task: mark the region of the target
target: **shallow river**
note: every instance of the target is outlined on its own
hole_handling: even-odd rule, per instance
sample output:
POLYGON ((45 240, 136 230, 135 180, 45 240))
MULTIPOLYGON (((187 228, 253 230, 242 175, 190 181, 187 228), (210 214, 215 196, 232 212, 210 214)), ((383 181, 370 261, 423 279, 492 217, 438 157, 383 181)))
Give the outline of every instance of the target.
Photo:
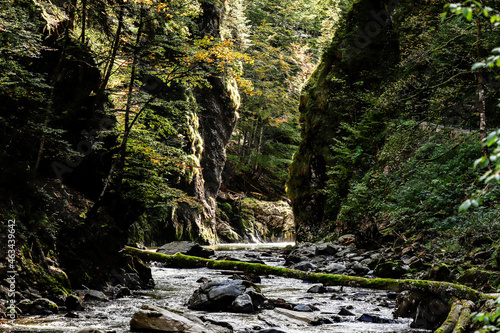
MULTIPOLYGON (((369 314, 384 318, 392 319, 395 302, 387 297, 387 292, 355 288, 330 287, 330 292, 323 294, 305 293, 312 285, 301 280, 276 277, 262 277, 262 282, 258 284, 265 296, 269 298, 281 298, 293 303, 312 305, 319 309, 315 314, 325 318, 341 317, 342 321, 330 324, 311 326, 297 320, 282 316, 271 310, 266 310, 253 314, 239 314, 223 312, 215 313, 188 310, 185 304, 187 300, 200 285, 197 280, 204 276, 211 279, 228 277, 219 271, 204 268, 198 269, 178 269, 153 267, 152 271, 156 286, 155 290, 135 291, 132 296, 108 302, 87 303, 87 310, 79 313, 80 318, 65 318, 64 313, 42 317, 38 316, 8 321, 0 324, 0 332, 74 332, 80 329, 89 327, 100 328, 108 332, 124 333, 129 331, 129 321, 133 314, 144 304, 153 304, 184 313, 188 313, 228 323, 233 327, 236 333, 273 327, 289 333, 297 332, 366 333, 384 332, 391 333, 401 332, 408 333, 429 331, 410 329, 410 320, 398 318, 393 324, 379 324, 356 321, 363 314, 369 314), (341 307, 348 307, 356 316, 338 316, 341 307)), ((240 258, 251 257, 258 257, 268 264, 282 266, 285 260, 274 249, 262 245, 260 248, 225 247, 217 250, 217 255, 227 255, 240 258)))

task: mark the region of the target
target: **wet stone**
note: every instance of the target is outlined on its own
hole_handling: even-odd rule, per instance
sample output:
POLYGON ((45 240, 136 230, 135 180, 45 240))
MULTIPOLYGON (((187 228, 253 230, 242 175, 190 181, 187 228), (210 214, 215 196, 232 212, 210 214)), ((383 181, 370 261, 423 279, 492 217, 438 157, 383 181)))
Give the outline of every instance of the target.
POLYGON ((291 269, 295 269, 303 271, 308 271, 315 270, 317 267, 318 266, 314 264, 309 261, 304 261, 291 266, 291 269))
POLYGON ((359 320, 357 321, 376 323, 395 323, 395 320, 384 318, 368 314, 362 314, 362 316, 356 320, 359 320))
POLYGON ((311 312, 313 311, 309 306, 301 304, 299 304, 293 307, 294 312, 295 311, 304 312, 311 312))
POLYGON ((198 310, 215 311, 222 310, 246 313, 256 310, 260 302, 260 304, 264 303, 265 298, 263 295, 257 296, 258 293, 251 287, 247 287, 243 281, 229 280, 215 280, 203 284, 200 288, 195 291, 188 301, 188 308, 198 310), (253 304, 253 299, 256 299, 257 304, 253 304))
POLYGON ((327 291, 327 289, 322 285, 315 285, 311 287, 307 290, 307 293, 320 293, 320 294, 328 292, 327 291))
POLYGON ((367 274, 370 270, 370 268, 359 263, 356 263, 351 267, 354 272, 358 274, 367 274))
POLYGON ((331 245, 327 244, 329 245, 318 246, 316 247, 315 252, 316 256, 321 255, 335 255, 333 254, 337 253, 338 249, 332 245, 331 245))
POLYGON ((345 272, 347 268, 346 267, 345 265, 338 263, 334 263, 330 264, 324 268, 324 271, 329 272, 335 274, 341 274, 345 272))
POLYGON ((349 310, 345 308, 341 308, 340 312, 339 310, 339 315, 344 316, 355 316, 355 314, 349 310))
POLYGON ((233 302, 232 303, 231 308, 234 312, 243 313, 249 313, 253 311, 254 307, 252 302, 252 298, 247 294, 243 294, 238 296, 237 296, 233 302))

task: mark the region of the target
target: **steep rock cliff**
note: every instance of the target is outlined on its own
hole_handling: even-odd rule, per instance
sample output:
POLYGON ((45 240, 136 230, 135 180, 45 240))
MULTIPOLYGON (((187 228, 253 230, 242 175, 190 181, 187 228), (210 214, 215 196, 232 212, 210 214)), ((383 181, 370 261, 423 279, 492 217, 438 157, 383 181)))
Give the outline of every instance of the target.
MULTIPOLYGON (((215 73, 207 79, 210 86, 194 89, 194 95, 200 107, 198 128, 202 145, 202 150, 200 156, 200 171, 195 175, 189 191, 202 202, 203 207, 202 211, 196 211, 186 205, 180 205, 176 210, 172 223, 185 230, 183 238, 193 239, 205 243, 217 243, 217 235, 215 227, 216 208, 216 197, 222 181, 222 173, 226 159, 226 147, 230 139, 237 120, 237 112, 240 102, 240 98, 236 84, 219 73, 215 73)), ((199 20, 198 27, 199 33, 204 36, 208 35, 220 38, 220 28, 224 13, 224 7, 211 2, 202 2, 203 15, 199 20)))
MULTIPOLYGON (((441 19, 446 1, 429 1, 419 0, 411 2, 356 0, 339 20, 331 45, 303 91, 300 104, 302 135, 302 142, 295 156, 288 185, 288 193, 293 203, 298 240, 332 237, 341 233, 354 233, 361 242, 379 240, 379 231, 388 234, 392 231, 413 233, 430 228, 448 228, 469 223, 476 217, 457 214, 458 205, 474 191, 474 172, 471 167, 479 141, 471 132, 479 127, 478 98, 484 88, 489 127, 494 128, 499 124, 497 106, 498 90, 495 86, 498 79, 493 72, 480 74, 470 69, 481 53, 486 54, 500 43, 498 35, 485 18, 478 16, 479 30, 460 15, 441 19), (484 81, 481 89, 477 81, 484 81)), ((493 1, 482 4, 496 6, 493 1)))
MULTIPOLYGON (((348 184, 354 170, 347 168, 340 173, 330 176, 327 167, 338 163, 331 147, 336 142, 349 134, 349 128, 345 124, 365 121, 371 130, 381 132, 384 126, 383 119, 391 116, 383 110, 373 111, 371 115, 366 115, 367 101, 357 97, 356 92, 371 91, 375 94, 380 93, 380 87, 391 77, 386 73, 397 64, 399 57, 398 39, 394 31, 394 24, 391 16, 398 4, 397 0, 384 1, 360 0, 355 1, 351 9, 341 20, 341 25, 336 32, 331 45, 324 55, 319 66, 310 79, 303 91, 300 103, 302 140, 291 167, 291 178, 287 185, 288 194, 292 201, 296 226, 297 240, 304 240, 323 236, 318 232, 335 219, 340 207, 339 203, 348 194, 348 184), (325 193, 328 180, 336 184, 338 196, 337 200, 328 199, 325 193)), ((373 137, 365 148, 375 150, 378 145, 377 138, 373 137)))

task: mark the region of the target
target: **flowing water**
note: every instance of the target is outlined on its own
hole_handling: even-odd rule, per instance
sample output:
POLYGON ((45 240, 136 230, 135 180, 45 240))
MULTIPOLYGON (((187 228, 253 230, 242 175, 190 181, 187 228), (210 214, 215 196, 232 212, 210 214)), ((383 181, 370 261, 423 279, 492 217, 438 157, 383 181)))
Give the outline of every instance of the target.
MULTIPOLYGON (((312 326, 302 321, 283 316, 270 309, 252 314, 240 314, 223 312, 213 313, 188 310, 185 304, 187 300, 200 285, 197 280, 203 277, 212 279, 219 278, 227 278, 220 271, 203 268, 197 269, 178 269, 159 267, 153 267, 152 272, 157 287, 152 290, 133 292, 133 296, 118 299, 108 302, 99 302, 87 303, 87 310, 79 313, 79 318, 65 318, 64 313, 47 316, 32 316, 15 320, 0 322, 0 332, 75 332, 80 329, 90 327, 103 329, 108 332, 124 333, 130 332, 129 325, 130 317, 144 304, 158 305, 182 313, 187 313, 230 324, 234 328, 234 332, 242 332, 273 327, 289 333, 302 332, 358 333, 393 332, 409 333, 430 331, 410 329, 410 319, 398 318, 395 323, 387 324, 368 323, 356 321, 363 313, 391 319, 396 301, 388 299, 387 292, 354 288, 346 288, 334 287, 326 294, 316 294, 306 293, 312 284, 295 279, 287 279, 273 276, 263 277, 259 286, 266 297, 283 299, 289 302, 314 306, 319 309, 315 314, 325 318, 341 318, 341 322, 312 326), (348 307, 356 316, 337 316, 342 307, 348 307)), ((278 250, 274 251, 276 244, 251 248, 233 245, 217 248, 217 255, 226 255, 234 257, 257 257, 263 259, 267 264, 280 266, 285 263, 278 250)))

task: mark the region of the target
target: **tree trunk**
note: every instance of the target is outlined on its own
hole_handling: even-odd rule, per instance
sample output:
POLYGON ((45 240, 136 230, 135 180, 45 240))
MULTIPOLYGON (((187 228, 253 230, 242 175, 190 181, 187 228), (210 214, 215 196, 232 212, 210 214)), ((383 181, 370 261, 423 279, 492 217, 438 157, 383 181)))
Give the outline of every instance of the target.
POLYGON ((118 24, 111 52, 110 58, 105 67, 104 74, 103 78, 100 85, 99 90, 98 96, 102 96, 106 88, 112 72, 117 53, 120 43, 121 32, 123 24, 123 19, 124 13, 123 4, 120 2, 118 2, 119 7, 118 20, 118 24))
POLYGON ((387 290, 399 292, 406 290, 431 293, 442 296, 446 299, 450 300, 454 298, 475 301, 473 302, 490 298, 488 296, 474 289, 461 285, 447 282, 405 279, 373 278, 374 279, 350 276, 319 273, 312 273, 291 269, 260 264, 235 261, 216 260, 184 255, 178 253, 172 256, 126 246, 122 251, 147 261, 153 261, 162 262, 172 267, 181 268, 193 268, 206 267, 211 269, 232 270, 240 270, 246 273, 262 275, 274 275, 289 278, 295 278, 331 286, 345 286, 376 289, 379 290, 387 290))
POLYGON ((128 137, 130 132, 132 128, 132 124, 130 122, 130 115, 133 99, 133 89, 135 84, 137 67, 139 55, 140 47, 140 41, 143 27, 144 11, 141 6, 139 25, 135 43, 130 77, 125 114, 125 121, 124 126, 125 132, 122 143, 120 147, 119 156, 119 160, 117 172, 118 172, 117 189, 117 194, 121 196, 122 183, 123 179, 124 170, 127 146, 128 137))
POLYGON ((82 19, 81 17, 82 22, 81 33, 81 37, 82 45, 85 45, 86 43, 85 39, 86 37, 86 25, 87 7, 87 0, 82 0, 82 19))

